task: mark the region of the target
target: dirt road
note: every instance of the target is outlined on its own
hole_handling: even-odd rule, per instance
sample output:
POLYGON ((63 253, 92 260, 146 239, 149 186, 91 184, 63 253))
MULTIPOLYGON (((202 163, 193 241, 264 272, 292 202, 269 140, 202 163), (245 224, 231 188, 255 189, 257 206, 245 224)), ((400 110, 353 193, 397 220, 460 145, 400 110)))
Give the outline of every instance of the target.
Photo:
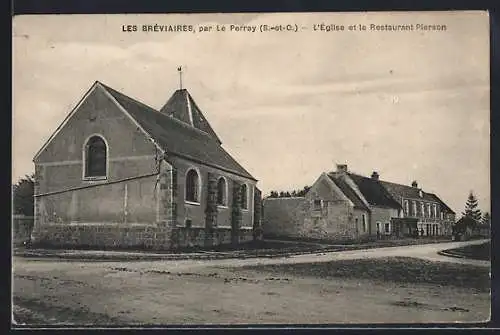
POLYGON ((463 260, 436 255, 436 251, 481 241, 398 247, 307 255, 275 259, 243 259, 200 261, 83 262, 48 259, 13 258, 14 281, 13 292, 17 321, 35 324, 121 325, 166 324, 241 324, 264 323, 268 324, 329 323, 378 323, 483 321, 489 318, 489 293, 478 289, 415 283, 380 282, 368 279, 342 278, 326 278, 312 274, 304 276, 287 273, 273 273, 241 268, 246 265, 322 262, 355 259, 375 259, 396 256, 408 256, 440 262, 445 265, 463 260))
MULTIPOLYGON (((134 262, 117 262, 114 266, 124 266, 135 269, 146 269, 150 268, 160 270, 184 270, 216 266, 235 267, 253 265, 282 264, 320 262, 328 262, 338 260, 344 260, 391 257, 398 256, 418 258, 438 262, 447 262, 489 267, 491 263, 487 261, 483 261, 442 256, 437 253, 445 249, 455 248, 467 245, 483 243, 488 240, 474 240, 476 241, 452 242, 418 245, 369 249, 361 250, 329 252, 311 254, 297 255, 288 257, 272 258, 227 259, 219 260, 188 260, 166 261, 134 262)), ((115 262, 105 263, 110 265, 115 262)))

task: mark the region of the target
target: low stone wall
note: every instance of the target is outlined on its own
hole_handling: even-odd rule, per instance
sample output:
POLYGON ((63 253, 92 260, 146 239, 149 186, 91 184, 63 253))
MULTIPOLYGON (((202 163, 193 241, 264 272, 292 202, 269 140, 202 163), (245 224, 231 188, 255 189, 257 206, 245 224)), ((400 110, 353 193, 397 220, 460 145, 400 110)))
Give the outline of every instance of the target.
MULTIPOLYGON (((51 247, 69 248, 74 247, 82 248, 109 249, 140 249, 165 250, 199 246, 197 247, 212 246, 231 243, 231 228, 217 228, 213 230, 211 242, 207 242, 205 228, 190 228, 180 227, 172 229, 170 233, 154 224, 58 224, 54 223, 44 225, 39 229, 33 239, 36 245, 51 247)), ((241 243, 253 240, 253 230, 242 229, 239 233, 241 243)))
POLYGON ((41 226, 33 238, 33 242, 44 246, 67 247, 83 247, 104 249, 107 248, 124 248, 147 249, 161 249, 165 248, 166 232, 159 229, 156 225, 150 224, 133 225, 115 224, 59 224, 53 223, 41 226))
MULTIPOLYGON (((232 243, 232 236, 230 228, 214 228, 211 235, 208 234, 204 228, 188 228, 180 227, 174 229, 172 233, 172 244, 171 248, 173 249, 197 246, 199 247, 208 246, 206 247, 212 246, 223 245, 232 243)), ((241 229, 239 232, 239 243, 249 242, 253 240, 253 230, 247 229, 241 229)))
POLYGON ((12 220, 12 241, 14 245, 24 244, 30 240, 30 236, 33 228, 34 221, 34 217, 32 216, 17 215, 13 215, 12 220))

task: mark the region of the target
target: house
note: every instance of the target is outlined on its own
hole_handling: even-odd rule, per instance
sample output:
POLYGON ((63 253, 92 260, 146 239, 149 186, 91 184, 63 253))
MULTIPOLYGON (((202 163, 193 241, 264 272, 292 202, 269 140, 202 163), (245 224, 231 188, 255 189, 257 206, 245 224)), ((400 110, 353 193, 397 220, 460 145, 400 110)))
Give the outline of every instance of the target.
POLYGON ((260 192, 256 185, 258 181, 224 149, 221 141, 187 90, 178 89, 159 111, 96 81, 34 157, 35 171, 35 221, 31 242, 52 245, 102 247, 133 247, 167 249, 189 246, 207 246, 252 241, 254 227, 260 227, 260 192))
POLYGON ((420 235, 428 236, 451 235, 451 226, 454 221, 454 212, 434 194, 425 192, 414 182, 412 186, 402 185, 381 180, 377 171, 368 177, 349 172, 346 164, 338 164, 335 171, 322 173, 303 197, 268 197, 264 199, 264 215, 263 228, 266 235, 332 240, 338 241, 347 240, 358 240, 374 238, 390 238, 410 237, 420 235))

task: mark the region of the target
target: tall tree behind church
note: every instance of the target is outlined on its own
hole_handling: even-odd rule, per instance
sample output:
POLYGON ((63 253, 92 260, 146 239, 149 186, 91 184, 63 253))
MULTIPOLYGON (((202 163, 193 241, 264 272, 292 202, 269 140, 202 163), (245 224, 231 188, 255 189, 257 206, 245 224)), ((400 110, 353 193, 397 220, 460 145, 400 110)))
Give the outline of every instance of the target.
POLYGON ((26 175, 25 177, 20 179, 13 187, 13 210, 14 214, 22 214, 28 216, 33 216, 34 210, 34 175, 26 175))

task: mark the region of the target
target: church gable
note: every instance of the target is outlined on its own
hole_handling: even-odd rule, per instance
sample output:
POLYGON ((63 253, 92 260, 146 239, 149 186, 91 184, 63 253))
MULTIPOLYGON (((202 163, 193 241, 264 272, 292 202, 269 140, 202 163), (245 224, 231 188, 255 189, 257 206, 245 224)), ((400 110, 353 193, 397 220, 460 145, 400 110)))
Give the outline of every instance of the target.
MULTIPOLYGON (((98 134, 105 138, 114 135, 116 146, 119 150, 114 149, 112 155, 119 156, 136 155, 151 155, 151 152, 176 156, 241 176, 253 180, 257 180, 237 162, 223 147, 192 99, 186 94, 186 101, 192 101, 189 105, 189 116, 191 124, 183 121, 177 117, 160 112, 97 81, 40 150, 34 158, 34 162, 56 162, 65 161, 78 162, 82 160, 82 149, 87 135, 98 134), (198 125, 206 130, 195 127, 194 123, 198 125)), ((181 111, 182 104, 173 103, 181 96, 178 92, 170 106, 177 106, 177 111, 181 111)))
POLYGON ((100 135, 113 146, 112 156, 128 156, 154 153, 154 146, 148 141, 143 131, 134 126, 134 121, 121 110, 119 105, 112 99, 100 83, 96 81, 54 132, 34 157, 34 163, 53 162, 76 162, 82 160, 82 152, 86 139, 91 135, 100 135), (129 136, 122 136, 127 132, 129 136))

